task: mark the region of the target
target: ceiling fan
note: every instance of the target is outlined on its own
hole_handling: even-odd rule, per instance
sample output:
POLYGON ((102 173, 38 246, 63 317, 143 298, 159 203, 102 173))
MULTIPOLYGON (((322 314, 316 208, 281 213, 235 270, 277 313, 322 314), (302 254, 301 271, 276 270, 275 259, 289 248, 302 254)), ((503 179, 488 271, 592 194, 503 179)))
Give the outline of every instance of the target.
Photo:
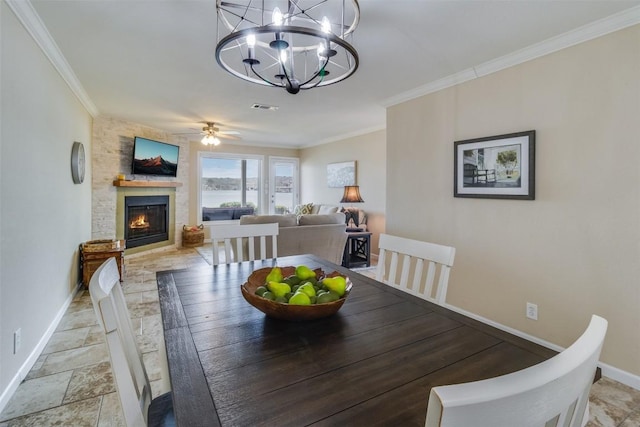
POLYGON ((177 135, 188 135, 199 134, 203 135, 201 142, 206 145, 212 145, 216 146, 221 143, 220 139, 230 139, 237 140, 242 139, 238 136, 240 132, 231 130, 227 131, 220 131, 219 126, 222 126, 218 123, 212 122, 201 122, 205 124, 201 132, 193 132, 174 134, 177 135))

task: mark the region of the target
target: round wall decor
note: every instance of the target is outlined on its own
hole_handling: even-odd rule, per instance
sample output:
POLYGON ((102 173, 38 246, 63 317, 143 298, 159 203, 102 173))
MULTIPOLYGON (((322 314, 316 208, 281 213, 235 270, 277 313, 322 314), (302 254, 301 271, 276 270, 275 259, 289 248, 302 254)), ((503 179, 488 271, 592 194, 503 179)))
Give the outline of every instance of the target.
POLYGON ((74 142, 72 147, 71 158, 71 170, 73 182, 76 184, 79 184, 83 182, 85 174, 85 153, 83 144, 79 142, 74 142))

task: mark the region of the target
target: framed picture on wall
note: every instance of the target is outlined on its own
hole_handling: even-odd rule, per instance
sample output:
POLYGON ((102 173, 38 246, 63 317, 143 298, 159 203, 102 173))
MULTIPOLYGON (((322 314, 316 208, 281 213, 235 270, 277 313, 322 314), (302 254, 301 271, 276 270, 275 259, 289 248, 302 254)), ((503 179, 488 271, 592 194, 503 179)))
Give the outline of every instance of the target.
POLYGON ((509 199, 535 200, 535 130, 523 132, 480 138, 458 141, 454 141, 454 197, 509 199))
POLYGON ((356 185, 356 161, 346 161, 348 162, 334 163, 327 164, 327 179, 328 187, 333 188, 341 188, 345 186, 349 186, 356 185))

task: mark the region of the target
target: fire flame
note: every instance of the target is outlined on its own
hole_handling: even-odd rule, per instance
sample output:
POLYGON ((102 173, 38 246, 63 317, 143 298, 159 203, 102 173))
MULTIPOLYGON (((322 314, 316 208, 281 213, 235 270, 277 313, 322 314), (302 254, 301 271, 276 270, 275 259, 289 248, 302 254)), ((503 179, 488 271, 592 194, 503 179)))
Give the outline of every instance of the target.
POLYGON ((149 227, 149 224, 145 215, 139 215, 139 216, 132 220, 129 225, 130 228, 145 228, 149 227))

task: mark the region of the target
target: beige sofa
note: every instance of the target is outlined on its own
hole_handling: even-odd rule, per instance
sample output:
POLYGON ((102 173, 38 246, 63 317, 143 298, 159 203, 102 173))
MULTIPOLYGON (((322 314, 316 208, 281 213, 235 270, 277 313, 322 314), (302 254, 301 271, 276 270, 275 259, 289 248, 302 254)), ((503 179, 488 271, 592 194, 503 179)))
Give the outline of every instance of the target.
MULTIPOLYGON (((278 248, 278 256, 283 256, 305 254, 313 254, 337 264, 341 264, 347 237, 344 213, 331 213, 333 214, 283 215, 245 215, 240 218, 240 224, 254 224, 279 223, 278 248)), ((270 241, 266 246, 270 247, 270 241)))
POLYGON ((307 203, 295 207, 293 213, 297 215, 308 213, 313 214, 329 214, 339 212, 343 212, 349 218, 348 224, 348 228, 357 228, 363 231, 367 231, 367 216, 364 210, 354 207, 343 207, 341 208, 337 206, 328 204, 323 204, 307 203))

